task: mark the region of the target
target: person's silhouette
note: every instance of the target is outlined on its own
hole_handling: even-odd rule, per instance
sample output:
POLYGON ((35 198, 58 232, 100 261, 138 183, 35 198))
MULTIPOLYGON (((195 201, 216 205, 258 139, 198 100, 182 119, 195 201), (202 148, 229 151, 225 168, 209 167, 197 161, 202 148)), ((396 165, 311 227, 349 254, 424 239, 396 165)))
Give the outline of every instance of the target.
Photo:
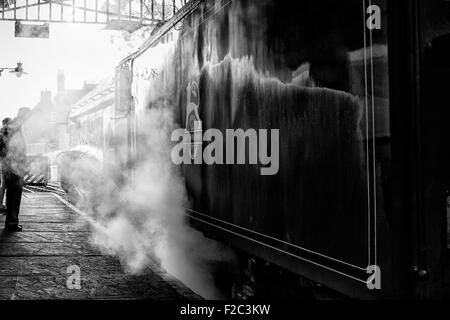
POLYGON ((0 153, 2 158, 2 163, 4 178, 6 189, 6 208, 7 214, 5 224, 5 231, 22 231, 22 227, 19 223, 19 215, 24 179, 27 168, 26 145, 22 131, 22 126, 31 114, 31 110, 27 108, 23 108, 19 110, 18 116, 7 124, 3 134, 0 153))
MULTIPOLYGON (((0 212, 6 215, 6 207, 4 204, 4 199, 6 187, 3 175, 3 170, 1 160, 0 162, 0 212)), ((1 145, 6 128, 8 124, 12 119, 10 118, 4 118, 2 122, 2 127, 0 130, 0 145, 1 145)), ((1 155, 0 158, 2 158, 1 155)))

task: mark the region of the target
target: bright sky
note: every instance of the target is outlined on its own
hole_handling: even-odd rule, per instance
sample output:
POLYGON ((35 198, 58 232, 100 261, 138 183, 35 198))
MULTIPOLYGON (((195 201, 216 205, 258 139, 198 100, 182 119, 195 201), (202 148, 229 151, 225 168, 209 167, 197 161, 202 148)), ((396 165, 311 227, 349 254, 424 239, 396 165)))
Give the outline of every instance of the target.
POLYGON ((80 89, 86 79, 89 82, 95 82, 114 72, 117 62, 126 55, 125 50, 119 50, 118 45, 112 43, 111 38, 118 35, 117 31, 100 30, 105 26, 95 25, 67 24, 50 24, 50 39, 14 38, 14 22, 0 21, 0 67, 15 67, 17 62, 21 60, 25 72, 30 73, 19 78, 5 70, 0 78, 0 120, 6 117, 14 117, 20 107, 33 107, 38 103, 40 96, 40 91, 46 89, 50 90, 55 94, 57 84, 56 79, 59 68, 64 71, 66 79, 66 89, 80 89))

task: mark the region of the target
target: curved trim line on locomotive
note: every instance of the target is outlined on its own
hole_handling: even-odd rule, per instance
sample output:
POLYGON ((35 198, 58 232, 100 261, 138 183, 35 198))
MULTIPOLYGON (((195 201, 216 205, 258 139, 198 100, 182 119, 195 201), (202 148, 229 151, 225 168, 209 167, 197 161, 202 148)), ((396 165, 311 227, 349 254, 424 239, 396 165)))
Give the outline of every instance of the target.
MULTIPOLYGON (((358 278, 345 273, 334 269, 308 259, 294 254, 290 252, 280 249, 257 240, 232 231, 201 219, 195 217, 191 215, 186 214, 191 218, 214 227, 220 229, 229 233, 237 236, 251 241, 260 245, 262 245, 270 249, 275 250, 288 255, 295 258, 312 264, 317 266, 328 270, 344 276, 356 281, 366 284, 369 282, 363 279, 358 278)), ((370 268, 366 269, 362 270, 366 271, 370 268)))
POLYGON ((237 225, 211 216, 206 215, 194 210, 188 208, 184 208, 186 211, 208 218, 228 225, 266 238, 294 248, 302 250, 331 260, 360 270, 367 270, 367 268, 357 266, 335 258, 316 252, 294 244, 290 243, 268 235, 237 225))

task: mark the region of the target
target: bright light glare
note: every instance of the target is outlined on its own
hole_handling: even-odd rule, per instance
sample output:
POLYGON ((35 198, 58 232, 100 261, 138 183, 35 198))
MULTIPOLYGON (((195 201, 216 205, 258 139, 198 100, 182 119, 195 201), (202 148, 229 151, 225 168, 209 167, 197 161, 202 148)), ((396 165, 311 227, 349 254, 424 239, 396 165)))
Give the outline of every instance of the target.
POLYGON ((105 26, 99 25, 64 24, 50 24, 50 39, 14 38, 14 22, 0 22, 0 40, 2 44, 2 50, 0 50, 0 66, 15 66, 20 59, 28 75, 19 79, 11 74, 4 73, 0 79, 0 118, 15 116, 19 107, 33 107, 38 103, 40 96, 40 91, 47 89, 55 93, 57 86, 56 80, 59 68, 64 70, 67 89, 78 89, 82 87, 84 81, 95 82, 112 73, 117 63, 127 53, 119 48, 110 38, 118 32, 101 30, 105 26))

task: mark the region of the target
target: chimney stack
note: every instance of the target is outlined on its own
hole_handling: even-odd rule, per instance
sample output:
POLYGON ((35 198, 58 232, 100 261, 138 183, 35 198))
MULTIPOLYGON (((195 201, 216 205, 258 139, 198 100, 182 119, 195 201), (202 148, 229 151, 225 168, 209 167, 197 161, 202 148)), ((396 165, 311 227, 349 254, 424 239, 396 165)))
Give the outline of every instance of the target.
POLYGON ((65 76, 63 71, 61 70, 58 71, 57 82, 57 89, 58 93, 65 91, 65 76))
POLYGON ((43 90, 42 92, 41 90, 41 102, 46 103, 52 102, 51 101, 51 91, 47 90, 43 90))

